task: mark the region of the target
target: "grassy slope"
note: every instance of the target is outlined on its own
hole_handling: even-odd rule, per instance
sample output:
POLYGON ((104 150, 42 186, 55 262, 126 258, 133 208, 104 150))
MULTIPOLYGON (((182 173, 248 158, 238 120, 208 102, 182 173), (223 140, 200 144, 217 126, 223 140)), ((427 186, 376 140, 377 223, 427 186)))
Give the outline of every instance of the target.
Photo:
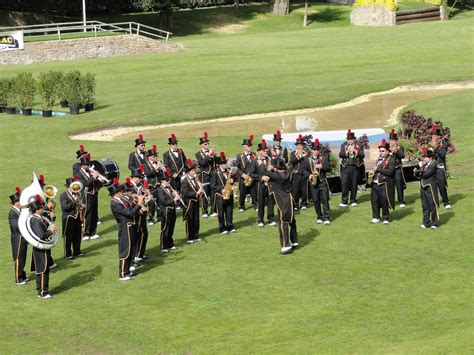
MULTIPOLYGON (((34 297, 34 284, 19 288, 13 284, 7 223, 1 222, 0 256, 4 272, 0 274, 1 318, 10 320, 1 324, 0 348, 6 352, 38 351, 73 352, 254 352, 367 351, 416 352, 464 352, 472 346, 472 297, 470 271, 473 182, 470 143, 473 90, 416 104, 418 112, 441 120, 451 127, 459 152, 448 158, 455 178, 449 185, 454 207, 453 213, 442 212, 442 227, 437 231, 418 230, 421 214, 416 183, 408 186, 408 209, 395 211, 392 226, 370 226, 369 195, 362 195, 360 208, 345 212, 337 209, 338 197, 332 199, 334 225, 324 229, 314 224, 314 212, 309 210, 297 218, 302 248, 290 257, 279 257, 276 230, 268 227, 256 234, 254 212, 235 215, 239 233, 231 237, 218 237, 216 219, 202 222, 203 244, 182 247, 173 255, 158 257, 158 226, 152 227, 148 254, 153 257, 131 284, 117 282, 116 229, 109 213, 107 193, 101 193, 102 240, 83 244, 88 257, 68 263, 61 261, 61 245, 53 251, 62 267, 51 274, 52 302, 41 302, 34 297)), ((471 54, 467 20, 447 23, 413 25, 395 29, 331 29, 234 36, 222 38, 184 41, 187 49, 184 54, 46 64, 2 69, 0 76, 22 70, 37 71, 58 68, 79 68, 99 74, 99 111, 67 120, 46 120, 0 115, 2 129, 0 197, 4 202, 16 184, 27 185, 32 168, 46 175, 47 182, 60 187, 68 174, 78 142, 70 142, 65 133, 105 124, 156 122, 309 106, 344 100, 360 93, 387 88, 402 82, 472 78, 472 68, 467 60, 471 54), (383 43, 392 46, 383 52, 383 43), (439 51, 440 42, 446 50, 439 51)), ((124 167, 131 143, 84 142, 95 157, 113 156, 124 167)), ((242 134, 232 138, 213 138, 212 145, 236 154, 242 134)), ((178 219, 176 237, 179 247, 183 242, 183 224, 178 219)), ((182 140, 185 151, 195 151, 196 140, 182 140)), ((8 206, 1 204, 0 214, 6 216, 8 206)), ((164 142, 157 142, 163 152, 164 142)))

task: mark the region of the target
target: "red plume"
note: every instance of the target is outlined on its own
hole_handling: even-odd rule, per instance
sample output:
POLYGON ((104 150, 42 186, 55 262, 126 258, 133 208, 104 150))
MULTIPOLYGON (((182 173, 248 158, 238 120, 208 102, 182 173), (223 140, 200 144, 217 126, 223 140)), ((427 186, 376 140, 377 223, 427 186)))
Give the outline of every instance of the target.
POLYGON ((157 152, 157 149, 156 145, 152 145, 154 146, 152 148, 155 153, 157 152))
POLYGON ((19 193, 20 195, 21 191, 20 187, 16 187, 15 190, 18 195, 19 193))
POLYGON ((174 133, 172 133, 171 136, 172 140, 175 141, 176 141, 176 137, 174 133))
POLYGON ((277 137, 280 138, 281 138, 281 132, 278 130, 276 133, 277 137))
POLYGON ((143 135, 141 133, 139 136, 139 140, 142 141, 144 141, 143 135))
POLYGON ((427 148, 426 147, 422 147, 422 153, 424 156, 427 152, 427 148))
POLYGON ((204 132, 204 137, 206 141, 208 138, 208 132, 206 132, 208 131, 204 132))
POLYGON ((179 149, 178 152, 179 155, 182 155, 183 153, 182 149, 179 149))
POLYGON ((351 133, 351 129, 348 129, 348 130, 347 134, 350 135, 351 135, 352 131, 351 133))
POLYGON ((187 165, 188 163, 189 168, 191 168, 193 164, 192 159, 188 158, 187 161, 187 165))
POLYGON ((35 198, 37 201, 42 203, 43 201, 40 195, 38 193, 35 197, 35 198))
POLYGON ((84 145, 80 145, 80 150, 83 152, 85 152, 85 148, 84 145))
POLYGON ((299 134, 298 139, 300 142, 302 140, 302 136, 303 135, 299 134))
POLYGON ((90 162, 91 158, 91 154, 89 152, 87 155, 87 158, 90 162))
POLYGON ((42 175, 40 175, 38 179, 40 183, 44 183, 44 176, 42 175))
POLYGON ((431 132, 434 133, 435 133, 435 132, 437 128, 437 127, 434 123, 431 128, 431 132))
POLYGON ((120 183, 118 179, 116 177, 115 179, 114 177, 113 182, 116 186, 120 186, 120 183))
POLYGON ((249 140, 252 144, 254 137, 253 135, 252 135, 249 136, 249 140))
POLYGON ((395 133, 394 129, 392 129, 390 133, 390 134, 392 137, 395 133))
POLYGON ((381 146, 384 146, 386 144, 386 140, 384 137, 381 142, 381 146))
POLYGON ((314 141, 314 145, 317 146, 319 146, 319 140, 317 137, 314 141))
POLYGON ((171 171, 170 167, 166 167, 166 174, 168 177, 171 176, 171 171))
POLYGON ((78 176, 76 175, 73 176, 73 181, 77 181, 78 180, 78 176))
POLYGON ((148 183, 148 182, 149 181, 145 180, 143 182, 143 187, 144 189, 148 189, 148 185, 149 187, 148 183))
POLYGON ((132 184, 130 177, 127 177, 126 180, 127 185, 131 186, 132 184))
POLYGON ((144 173, 145 167, 144 169, 144 164, 140 164, 139 169, 140 170, 143 175, 144 173))
POLYGON ((220 154, 221 158, 225 160, 226 159, 225 152, 220 152, 220 154))

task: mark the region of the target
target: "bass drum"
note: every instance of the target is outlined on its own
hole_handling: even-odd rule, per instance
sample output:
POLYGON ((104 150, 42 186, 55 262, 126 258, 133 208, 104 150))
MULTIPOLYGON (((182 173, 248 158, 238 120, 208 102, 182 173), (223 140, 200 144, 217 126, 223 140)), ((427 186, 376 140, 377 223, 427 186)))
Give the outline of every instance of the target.
POLYGON ((97 172, 107 178, 110 181, 104 186, 109 186, 114 183, 113 182, 114 177, 115 178, 119 179, 120 175, 120 173, 119 168, 117 164, 114 160, 105 158, 107 159, 94 160, 92 161, 91 162, 97 172))

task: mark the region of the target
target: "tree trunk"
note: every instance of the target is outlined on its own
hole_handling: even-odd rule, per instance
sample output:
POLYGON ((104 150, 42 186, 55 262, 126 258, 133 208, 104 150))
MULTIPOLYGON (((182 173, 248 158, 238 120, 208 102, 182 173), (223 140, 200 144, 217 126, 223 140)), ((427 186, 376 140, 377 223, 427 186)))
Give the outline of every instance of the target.
POLYGON ((273 8, 273 14, 280 15, 285 16, 283 15, 288 15, 289 11, 289 0, 275 0, 273 8))
POLYGON ((308 4, 307 0, 305 0, 304 18, 304 21, 303 26, 306 27, 307 27, 308 23, 308 4))

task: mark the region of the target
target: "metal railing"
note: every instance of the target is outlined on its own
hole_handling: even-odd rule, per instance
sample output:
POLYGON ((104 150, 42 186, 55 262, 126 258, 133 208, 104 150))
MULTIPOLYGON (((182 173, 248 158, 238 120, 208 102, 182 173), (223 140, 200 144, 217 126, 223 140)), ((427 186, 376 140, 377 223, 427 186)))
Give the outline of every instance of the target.
POLYGON ((30 38, 55 37, 59 40, 63 39, 66 35, 79 35, 75 37, 97 36, 103 34, 134 34, 165 41, 166 44, 173 33, 135 22, 106 23, 94 20, 85 22, 81 21, 23 26, 4 27, 0 27, 0 32, 23 31, 25 39, 30 38))

